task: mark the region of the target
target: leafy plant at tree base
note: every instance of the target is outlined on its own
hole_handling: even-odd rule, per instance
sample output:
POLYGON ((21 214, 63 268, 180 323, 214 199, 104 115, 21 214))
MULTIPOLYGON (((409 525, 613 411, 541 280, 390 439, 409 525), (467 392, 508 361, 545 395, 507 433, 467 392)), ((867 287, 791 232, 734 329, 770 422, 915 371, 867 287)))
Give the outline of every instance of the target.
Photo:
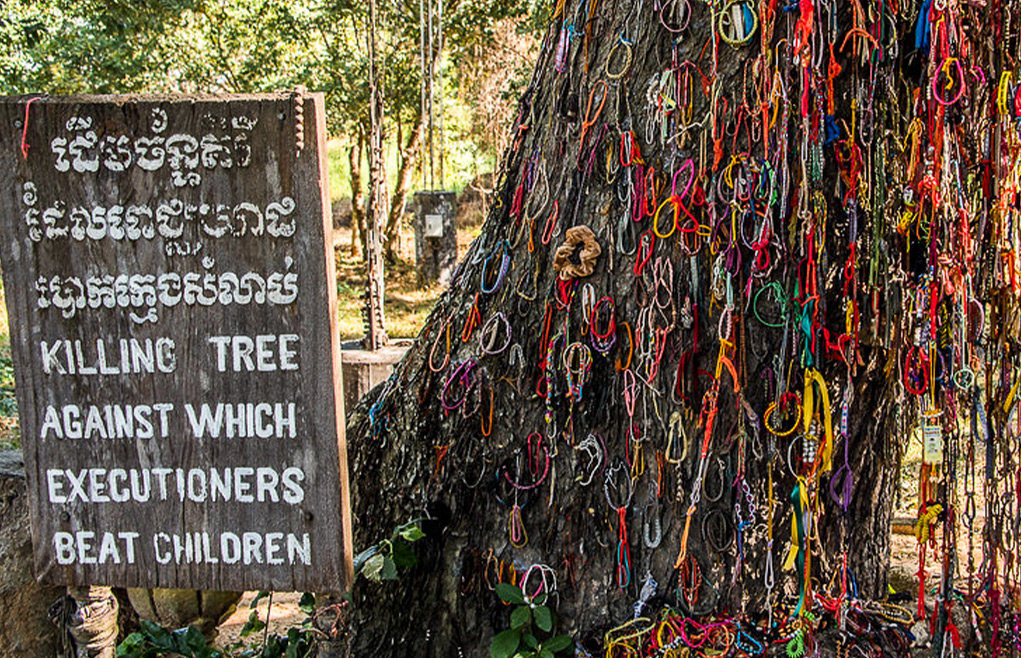
MULTIPOLYGON (((156 623, 146 620, 140 621, 140 630, 131 634, 122 641, 116 650, 116 658, 154 658, 170 655, 179 655, 189 658, 306 658, 314 655, 316 632, 312 622, 315 609, 315 596, 306 592, 301 597, 299 607, 306 615, 306 619, 299 625, 288 628, 286 635, 266 634, 266 622, 260 619, 257 610, 253 609, 240 634, 242 639, 221 650, 209 646, 207 639, 194 626, 171 631, 156 623), (245 642, 245 638, 256 637, 261 633, 262 637, 256 642, 245 642)), ((249 606, 254 608, 268 593, 260 591, 249 606)))
POLYGON ((218 650, 209 647, 206 639, 200 631, 192 627, 171 631, 151 621, 144 620, 140 621, 140 630, 129 635, 117 646, 116 653, 117 658, 153 658, 174 653, 190 658, 221 658, 225 655, 218 650))
POLYGON ((300 625, 290 627, 285 635, 270 634, 266 632, 267 622, 262 620, 255 609, 262 598, 269 596, 269 592, 259 592, 250 604, 252 611, 240 632, 241 641, 236 642, 228 647, 229 655, 239 658, 275 658, 279 657, 294 658, 303 658, 314 655, 315 639, 318 632, 314 627, 315 601, 314 595, 307 592, 303 594, 299 602, 299 609, 307 615, 300 625), (263 642, 245 643, 244 639, 257 636, 263 633, 263 642))
POLYGON ((494 588, 501 601, 515 606, 510 615, 510 628, 502 631, 493 638, 490 648, 490 658, 552 658, 556 655, 574 648, 573 640, 567 635, 555 634, 556 620, 554 613, 546 603, 548 599, 546 592, 529 599, 520 588, 506 583, 501 583, 494 588))
POLYGON ((374 582, 379 582, 398 579, 397 568, 411 566, 417 563, 417 559, 411 547, 412 543, 422 539, 425 535, 414 520, 395 528, 391 538, 381 541, 362 552, 354 558, 354 569, 356 577, 360 575, 374 582))

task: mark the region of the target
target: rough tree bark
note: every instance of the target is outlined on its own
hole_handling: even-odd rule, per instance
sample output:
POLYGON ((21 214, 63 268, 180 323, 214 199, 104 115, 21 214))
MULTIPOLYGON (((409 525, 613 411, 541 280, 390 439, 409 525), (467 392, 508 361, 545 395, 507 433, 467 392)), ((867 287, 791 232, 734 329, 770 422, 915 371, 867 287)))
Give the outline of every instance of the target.
POLYGON ((362 342, 364 349, 375 350, 386 344, 388 340, 385 329, 385 268, 383 258, 383 233, 387 203, 387 193, 386 166, 384 150, 384 114, 383 77, 386 72, 378 52, 376 40, 378 30, 376 0, 369 0, 367 41, 369 58, 370 129, 368 146, 369 150, 369 185, 368 208, 365 236, 366 283, 365 302, 363 309, 366 334, 362 342))
MULTIPOLYGON (((569 0, 562 15, 555 16, 514 126, 497 187, 499 197, 449 288, 391 381, 364 398, 349 423, 356 547, 371 545, 410 518, 421 517, 428 538, 415 546, 421 561, 396 583, 356 585, 350 612, 353 655, 416 656, 486 655, 492 635, 508 626, 507 612, 489 586, 538 562, 556 568, 559 586, 555 606, 563 629, 596 654, 605 631, 630 619, 650 575, 659 585, 644 607, 649 615, 669 604, 701 619, 718 611, 760 622, 765 615, 767 562, 777 576, 769 599, 793 607, 797 599, 796 576, 780 569, 788 550, 801 432, 776 437, 761 425, 764 413, 783 390, 803 393, 806 343, 796 305, 802 228, 796 189, 808 164, 800 160, 799 89, 772 100, 777 112, 772 131, 791 129, 790 142, 769 147, 783 200, 771 207, 768 276, 750 276, 756 254, 748 239, 727 250, 726 197, 712 215, 708 204, 687 203, 707 232, 696 255, 689 254, 693 234, 657 240, 645 267, 636 274, 642 232, 651 230, 655 208, 635 222, 636 165, 655 169, 657 205, 670 195, 670 175, 694 158, 706 197, 722 192, 725 179, 763 178, 764 144, 748 127, 713 126, 711 90, 733 111, 757 74, 752 64, 792 30, 798 12, 776 15, 774 42, 733 48, 720 41, 716 83, 678 62, 690 61, 709 74, 712 57, 710 10, 702 3, 667 2, 667 22, 688 22, 680 37, 666 30, 648 3, 609 3, 590 13, 569 0), (593 345, 585 284, 615 304, 616 342, 606 355, 595 350, 580 400, 571 401, 564 356, 568 343, 593 345), (573 226, 589 226, 602 249, 592 274, 565 288, 558 280, 553 255, 573 226), (606 499, 607 474, 622 463, 635 474, 633 497, 624 512, 630 552, 629 583, 618 583, 619 516, 606 499), (685 77, 694 108, 661 139, 656 93, 671 62, 685 77), (679 592, 676 566, 693 488, 700 492, 686 547, 703 574, 697 602, 679 592), (697 485, 713 369, 719 378, 719 396, 702 486, 697 485), (528 543, 507 522, 517 500, 528 543), (773 288, 751 303, 767 282, 776 282, 792 306, 780 306, 773 288), (743 143, 754 157, 728 169, 743 143), (751 522, 737 537, 734 506, 751 522), (736 299, 726 315, 726 270, 736 299), (542 484, 516 493, 507 481, 532 482, 542 484), (457 401, 463 393, 467 402, 447 413, 441 400, 457 401), (772 554, 766 536, 770 507, 774 521, 772 554), (769 471, 773 473, 774 504, 768 504, 769 471), (720 367, 721 345, 734 368, 720 367), (551 453, 548 472, 538 436, 551 453), (722 151, 714 170, 714 134, 722 151), (634 160, 621 146, 634 140, 634 160), (668 13, 689 7, 688 18, 668 13)), ((843 549, 863 599, 883 596, 899 455, 894 443, 899 390, 885 345, 892 328, 888 318, 862 329, 858 354, 843 341, 815 356, 828 391, 833 425, 838 427, 850 376, 856 396, 849 404, 847 467, 843 437, 833 447, 833 472, 819 476, 811 491, 821 500, 811 577, 825 586, 839 569, 843 549), (846 514, 834 502, 845 482, 853 494, 846 514)), ((826 149, 820 190, 825 195, 827 260, 818 265, 819 308, 833 337, 844 328, 843 267, 848 257, 848 217, 838 199, 833 149, 826 149)), ((850 107, 847 85, 837 79, 840 108, 850 107)), ((788 427, 797 419, 776 413, 771 425, 788 427)), ((606 304, 598 315, 600 333, 608 321, 606 304)), ((779 66, 793 67, 787 50, 779 66)))
POLYGON ((350 253, 352 257, 361 257, 365 252, 365 221, 364 190, 362 184, 361 166, 363 149, 365 140, 363 130, 359 129, 358 134, 348 152, 349 162, 352 217, 351 226, 352 232, 351 236, 350 253))

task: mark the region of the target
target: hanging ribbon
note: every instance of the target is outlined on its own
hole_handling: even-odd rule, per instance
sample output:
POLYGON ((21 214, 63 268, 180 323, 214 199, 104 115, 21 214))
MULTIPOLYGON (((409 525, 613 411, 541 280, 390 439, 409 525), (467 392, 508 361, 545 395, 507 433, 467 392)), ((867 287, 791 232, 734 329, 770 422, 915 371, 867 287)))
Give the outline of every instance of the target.
POLYGON ((810 426, 815 412, 815 385, 818 385, 821 406, 820 411, 824 428, 824 443, 822 447, 822 454, 820 472, 829 472, 831 468, 832 447, 834 442, 829 397, 825 381, 820 373, 812 367, 805 370, 805 387, 803 399, 804 411, 804 429, 807 434, 810 430, 810 426))
POLYGON ((803 613, 806 596, 809 547, 807 541, 807 525, 806 516, 809 512, 809 502, 807 484, 803 478, 799 478, 791 494, 791 499, 794 506, 791 529, 791 545, 782 568, 787 572, 796 566, 798 571, 799 599, 794 615, 799 615, 803 613))
POLYGON ((619 526, 619 536, 617 552, 617 566, 616 573, 618 588, 624 589, 630 584, 630 554, 626 521, 626 507, 618 507, 617 511, 619 526))

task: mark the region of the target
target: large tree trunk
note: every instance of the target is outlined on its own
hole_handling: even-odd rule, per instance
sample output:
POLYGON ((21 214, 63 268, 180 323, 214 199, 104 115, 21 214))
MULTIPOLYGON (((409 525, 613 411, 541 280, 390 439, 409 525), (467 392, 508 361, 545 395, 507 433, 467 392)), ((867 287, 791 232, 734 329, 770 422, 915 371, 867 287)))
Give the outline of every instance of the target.
MULTIPOLYGON (((523 97, 497 187, 500 198, 415 344, 388 383, 365 398, 349 422, 356 546, 372 545, 409 518, 423 517, 428 538, 415 547, 421 561, 396 583, 356 585, 350 617, 355 656, 484 656, 493 634, 509 626, 507 610, 490 588, 535 563, 556 569, 559 626, 597 655, 605 632, 633 618, 640 599, 648 617, 671 605, 700 621, 721 614, 763 627, 770 602, 794 611, 806 568, 813 586, 838 591, 844 560, 864 600, 884 596, 902 429, 895 347, 908 341, 885 306, 848 330, 844 308, 867 308, 867 293, 893 294, 844 275, 855 243, 857 271, 886 273, 890 258, 865 227, 865 211, 852 220, 831 147, 822 148, 824 75, 807 88, 790 49, 798 12, 777 12, 743 49, 712 41, 711 10, 703 3, 662 3, 668 24, 674 7, 690 6, 690 19, 680 38, 666 30, 648 2, 586 4, 568 0, 550 30, 531 83, 523 97), (593 273, 562 282, 554 258, 570 227, 590 227, 601 249, 593 273), (646 264, 641 257, 659 206, 669 198, 674 171, 683 209, 705 228, 656 240, 646 264), (796 569, 784 571, 798 491, 805 492, 815 529, 802 543, 796 569), (611 298, 617 327, 605 340, 594 337, 588 285, 597 299, 611 298), (772 403, 794 400, 813 397, 816 419, 774 412, 769 432, 762 420, 772 403), (584 386, 570 396, 567 346, 592 356, 584 386), (730 212, 749 212, 747 191, 761 182, 768 212, 737 222, 741 237, 732 235, 730 212), (774 56, 785 87, 773 86, 753 64, 774 56), (747 83, 746 99, 759 87, 762 108, 746 104, 743 125, 733 119, 747 83), (644 179, 656 187, 655 200, 634 222, 644 179), (693 104, 661 115, 669 94, 693 104), (574 28, 566 58, 557 56, 569 24, 574 28), (692 168, 699 173, 696 193, 683 188, 692 168), (827 445, 832 451, 832 469, 823 466, 827 445), (774 38, 758 47, 763 28, 774 38), (803 93, 809 117, 799 116, 803 93)), ((885 159, 864 174, 858 205, 884 209, 885 159)), ((863 90, 846 75, 837 79, 838 121, 853 122, 847 109, 863 90)), ((596 315, 599 334, 609 331, 606 301, 596 315)), ((665 205, 658 229, 668 234, 674 206, 665 205)), ((576 250, 568 249, 567 272, 585 265, 576 250)))

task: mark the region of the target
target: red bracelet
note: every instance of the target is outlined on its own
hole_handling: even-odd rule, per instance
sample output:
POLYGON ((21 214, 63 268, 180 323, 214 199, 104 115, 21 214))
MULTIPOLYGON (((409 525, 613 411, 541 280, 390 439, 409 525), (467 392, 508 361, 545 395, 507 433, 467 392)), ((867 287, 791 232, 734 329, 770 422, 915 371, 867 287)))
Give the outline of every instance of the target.
POLYGON ((915 395, 921 395, 925 393, 928 387, 928 369, 929 361, 928 357, 922 349, 917 346, 913 346, 908 352, 905 360, 904 373, 904 385, 906 390, 915 395), (917 375, 920 370, 920 378, 916 376, 916 379, 920 379, 921 385, 918 387, 912 387, 912 376, 913 372, 911 367, 913 354, 917 354, 917 370, 913 373, 917 375))

